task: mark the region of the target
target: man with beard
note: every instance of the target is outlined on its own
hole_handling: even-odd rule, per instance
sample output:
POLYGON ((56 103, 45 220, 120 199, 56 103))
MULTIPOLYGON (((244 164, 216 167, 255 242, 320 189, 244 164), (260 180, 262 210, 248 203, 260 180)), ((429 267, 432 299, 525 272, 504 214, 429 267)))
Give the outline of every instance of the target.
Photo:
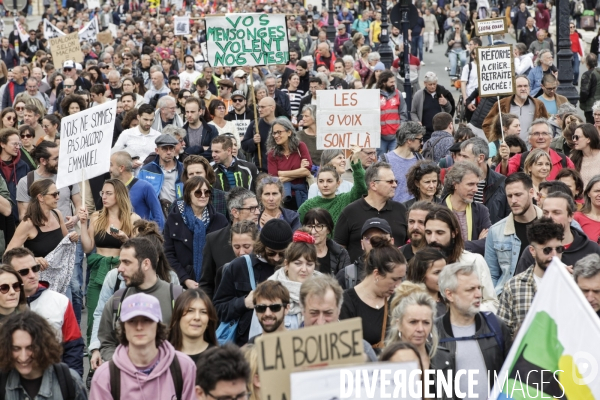
POLYGON ((219 135, 216 127, 205 123, 204 116, 206 109, 204 101, 195 97, 191 96, 186 100, 185 109, 186 122, 182 127, 186 132, 184 140, 186 152, 190 154, 194 154, 202 156, 211 162, 212 158, 211 141, 219 135))
POLYGON ((119 290, 106 302, 102 313, 98 331, 98 338, 100 342, 100 354, 95 354, 98 349, 89 349, 92 355, 91 366, 94 370, 105 361, 110 361, 116 348, 119 344, 115 323, 116 321, 115 314, 119 312, 122 301, 127 297, 139 293, 144 293, 155 297, 159 300, 162 316, 162 322, 167 326, 171 323, 172 311, 175 300, 184 290, 180 286, 160 280, 156 272, 158 261, 158 252, 150 240, 142 237, 128 239, 121 247, 118 270, 127 287, 119 290))
POLYGON ((120 135, 123 131, 122 122, 124 117, 126 113, 134 109, 136 102, 136 97, 135 93, 130 92, 126 92, 121 95, 121 102, 123 111, 116 116, 115 123, 115 128, 112 143, 113 147, 120 135))
POLYGON ((237 90, 232 93, 231 98, 232 106, 232 110, 225 115, 224 119, 227 121, 233 121, 235 124, 238 132, 245 132, 250 122, 254 120, 254 114, 252 110, 247 107, 246 98, 244 94, 241 90, 237 90))
POLYGON ((168 86, 170 90, 169 94, 167 95, 169 96, 175 100, 177 100, 177 97, 180 91, 180 80, 179 76, 173 75, 171 75, 168 79, 168 86))
POLYGON ((156 149, 155 140, 161 133, 152 128, 155 116, 155 108, 148 104, 142 104, 137 111, 139 125, 135 127, 124 130, 113 147, 111 153, 119 151, 127 151, 132 157, 134 161, 133 166, 136 169, 140 167, 147 156, 156 149))
MULTIPOLYGON (((562 258, 563 263, 567 265, 570 272, 572 272, 573 265, 582 258, 590 254, 600 254, 600 247, 597 243, 592 241, 580 230, 572 226, 573 215, 576 210, 576 206, 571 196, 561 192, 550 192, 543 203, 543 215, 550 218, 556 223, 560 224, 563 228, 564 239, 561 243, 565 248, 562 258)), ((515 270, 515 275, 525 271, 533 264, 534 259, 531 253, 525 251, 520 258, 515 270)))
POLYGON ((180 73, 179 74, 180 81, 180 85, 182 89, 191 90, 193 86, 195 81, 202 75, 200 72, 195 69, 195 62, 194 57, 190 55, 186 55, 184 58, 185 64, 185 71, 180 73))
MULTIPOLYGON (((254 311, 255 311, 260 325, 264 334, 268 334, 274 332, 282 332, 286 330, 284 322, 290 308, 290 295, 288 290, 280 281, 272 280, 267 280, 257 286, 253 296, 254 311)), ((261 335, 250 337, 248 344, 254 344, 255 339, 261 335)))
POLYGON ((140 58, 140 62, 141 66, 139 70, 144 81, 145 86, 148 88, 150 84, 151 72, 150 70, 152 66, 151 61, 151 56, 148 54, 142 54, 140 58))
POLYGON ((469 380, 464 376, 455 383, 456 393, 461 392, 466 394, 467 390, 475 395, 467 398, 486 398, 490 389, 495 385, 494 377, 498 375, 512 344, 511 334, 503 320, 492 313, 482 312, 482 282, 480 272, 476 266, 471 263, 458 262, 444 267, 438 278, 439 289, 448 306, 448 312, 435 321, 440 344, 450 351, 455 360, 455 371, 469 370, 469 380))
POLYGON ((212 142, 212 155, 214 163, 213 166, 216 178, 213 188, 219 189, 228 192, 233 187, 241 186, 254 192, 256 191, 256 179, 258 174, 258 170, 254 164, 239 159, 232 154, 235 140, 223 135, 218 135, 212 142))
POLYGON ((527 236, 530 243, 528 249, 534 261, 526 270, 510 279, 505 285, 499 299, 498 317, 505 321, 512 336, 514 336, 522 323, 529 309, 546 270, 555 256, 561 259, 565 248, 563 243, 564 237, 563 227, 549 218, 545 217, 533 222, 527 231, 527 236))
POLYGON ((176 113, 177 104, 176 99, 170 96, 164 96, 158 100, 157 105, 157 109, 155 113, 154 123, 153 121, 152 129, 162 133, 163 129, 168 125, 172 125, 178 127, 183 127, 184 124, 181 117, 176 113))
POLYGON ((497 294, 500 294, 506 282, 513 277, 518 260, 529 245, 527 230, 535 220, 542 217, 542 210, 533 204, 534 189, 531 178, 522 171, 509 176, 504 183, 506 195, 511 212, 508 216, 495 224, 490 228, 486 238, 485 259, 489 267, 491 276, 497 294))
POLYGON ((425 220, 425 238, 428 246, 437 248, 445 254, 448 265, 453 263, 474 265, 482 285, 482 294, 483 298, 481 306, 484 311, 496 312, 498 301, 490 275, 489 269, 484 259, 481 255, 472 253, 464 249, 464 242, 461 233, 461 228, 458 219, 452 211, 442 206, 437 206, 434 210, 429 212, 425 220))
POLYGON ((63 111, 60 105, 62 101, 65 97, 70 95, 74 93, 76 89, 76 87, 73 79, 67 77, 61 84, 64 88, 56 98, 53 110, 54 110, 64 116, 63 111))
MULTIPOLYGON (((391 71, 383 71, 380 75, 376 86, 380 91, 381 125, 381 146, 378 152, 379 156, 392 151, 401 144, 397 142, 396 134, 401 126, 410 120, 408 116, 406 103, 399 91, 395 88, 396 79, 394 75, 391 71)), ((424 128, 421 134, 421 141, 416 151, 420 149, 424 133, 424 128)), ((405 201, 409 199, 399 200, 395 198, 398 201, 405 201)), ((405 166, 407 171, 410 166, 405 166)), ((412 152, 413 151, 409 151, 409 156, 412 152)))
POLYGON ((254 252, 250 256, 248 261, 246 257, 240 257, 232 261, 223 271, 222 280, 216 291, 213 300, 220 322, 239 321, 234 340, 235 345, 241 346, 247 343, 254 306, 254 296, 255 290, 251 290, 250 273, 252 273, 257 284, 266 281, 279 268, 283 266, 285 250, 292 241, 292 230, 288 223, 279 219, 272 219, 265 224, 260 232, 259 238, 254 245, 254 252))
POLYGON ((427 246, 424 229, 425 229, 425 220, 429 212, 435 209, 435 205, 428 201, 418 201, 413 204, 408 211, 407 222, 408 220, 408 234, 409 242, 401 247, 400 249, 405 257, 407 262, 411 260, 416 252, 427 246))

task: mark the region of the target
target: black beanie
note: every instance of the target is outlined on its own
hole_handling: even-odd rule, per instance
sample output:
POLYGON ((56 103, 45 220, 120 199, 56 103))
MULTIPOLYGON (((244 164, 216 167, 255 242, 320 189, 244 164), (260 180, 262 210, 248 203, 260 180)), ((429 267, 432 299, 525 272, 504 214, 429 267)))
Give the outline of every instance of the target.
POLYGON ((270 219, 263 227, 260 232, 260 241, 267 247, 274 250, 284 250, 292 242, 293 234, 291 227, 287 222, 281 219, 270 219))

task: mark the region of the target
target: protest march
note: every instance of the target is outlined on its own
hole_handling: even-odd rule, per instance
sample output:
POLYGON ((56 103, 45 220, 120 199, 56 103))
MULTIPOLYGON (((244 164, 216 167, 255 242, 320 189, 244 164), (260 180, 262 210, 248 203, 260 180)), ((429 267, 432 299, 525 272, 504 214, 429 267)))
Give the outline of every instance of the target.
POLYGON ((105 0, 0 2, 0 400, 155 399, 164 400, 469 399, 520 400, 535 398, 600 399, 600 294, 600 39, 598 5, 589 1, 404 0, 304 0, 105 0))

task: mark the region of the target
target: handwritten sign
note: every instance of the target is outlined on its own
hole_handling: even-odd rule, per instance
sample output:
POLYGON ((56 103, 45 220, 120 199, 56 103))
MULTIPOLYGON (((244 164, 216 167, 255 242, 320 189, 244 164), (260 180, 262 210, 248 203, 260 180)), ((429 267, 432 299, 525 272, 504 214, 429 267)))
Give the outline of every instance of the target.
POLYGON ((101 32, 96 35, 96 39, 101 43, 104 44, 108 44, 112 43, 113 39, 113 36, 110 30, 106 30, 106 31, 101 32))
POLYGON ((191 18, 183 16, 185 17, 175 17, 174 20, 174 28, 175 26, 174 33, 176 35, 186 35, 190 34, 190 19, 191 18))
POLYGON ((251 121, 250 119, 243 119, 241 120, 234 120, 232 121, 235 125, 239 134, 242 136, 244 135, 251 121))
POLYGON ((480 97, 487 97, 509 95, 515 93, 515 78, 512 45, 496 45, 498 46, 481 47, 477 48, 479 91, 480 97))
POLYGON ((96 36, 99 32, 98 20, 94 15, 93 19, 80 29, 79 34, 79 39, 82 41, 86 41, 90 43, 96 40, 96 36))
POLYGON ((94 10, 98 8, 100 8, 100 0, 87 0, 87 2, 89 10, 94 10))
POLYGON ((113 100, 69 116, 65 117, 61 120, 61 137, 59 153, 59 161, 56 185, 59 189, 82 181, 82 170, 85 170, 85 178, 89 179, 105 173, 109 170, 110 160, 106 155, 110 154, 116 114, 117 100, 113 100))
POLYGON ((50 39, 56 38, 58 37, 65 36, 65 33, 63 32, 57 27, 51 23, 46 19, 43 20, 44 37, 49 40, 50 39))
POLYGON ((322 367, 330 365, 341 365, 363 363, 363 340, 362 323, 359 317, 339 322, 300 329, 262 335, 255 340, 259 355, 258 366, 262 398, 274 400, 290 399, 290 374, 314 366, 322 367))
POLYGON ((53 62, 56 66, 62 66, 63 62, 68 60, 72 60, 76 62, 83 62, 83 55, 80 46, 79 36, 77 32, 54 38, 49 40, 53 62))
POLYGON ((475 23, 476 32, 476 36, 480 36, 500 34, 506 33, 508 31, 508 27, 506 24, 506 18, 492 18, 490 19, 476 20, 475 23))
POLYGON ((365 148, 379 148, 381 131, 380 120, 380 90, 326 90, 317 92, 317 150, 332 149, 349 149, 355 145, 365 148))
POLYGON ((246 14, 228 14, 222 17, 216 17, 206 18, 208 60, 211 66, 247 66, 281 64, 286 64, 289 59, 288 49, 289 51, 285 14, 271 14, 250 13, 246 14))

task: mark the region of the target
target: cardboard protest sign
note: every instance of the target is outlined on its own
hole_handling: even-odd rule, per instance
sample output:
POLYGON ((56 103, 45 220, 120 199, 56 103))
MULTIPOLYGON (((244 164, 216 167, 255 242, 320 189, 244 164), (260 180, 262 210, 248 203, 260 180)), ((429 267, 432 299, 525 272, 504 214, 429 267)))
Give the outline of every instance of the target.
POLYGON ((290 399, 290 373, 297 371, 304 370, 313 366, 323 367, 330 365, 340 365, 364 363, 362 323, 360 317, 334 323, 295 330, 290 330, 279 333, 270 333, 257 337, 255 341, 258 352, 258 366, 262 398, 266 400, 275 400, 290 399))
POLYGON ((81 51, 78 33, 74 33, 47 40, 49 42, 54 65, 61 66, 66 60, 72 60, 76 62, 83 62, 83 54, 81 51))
POLYGON ((289 59, 288 49, 289 51, 285 14, 271 14, 250 13, 246 14, 228 14, 224 16, 206 18, 207 46, 209 64, 214 67, 221 66, 247 66, 281 64, 286 64, 289 59))
POLYGON ((419 400, 425 398, 420 394, 423 388, 420 384, 421 375, 416 373, 421 371, 416 361, 399 363, 371 363, 353 366, 335 367, 292 373, 290 378, 291 384, 291 400, 334 399, 410 399, 419 400))
POLYGON ((92 43, 96 38, 96 36, 99 32, 99 28, 98 21, 96 17, 95 17, 85 25, 79 30, 79 37, 80 41, 86 41, 92 43))
POLYGON ((485 97, 512 95, 515 91, 515 77, 512 45, 496 45, 498 46, 481 47, 477 48, 477 60, 479 87, 479 97, 485 97))
POLYGON ((380 90, 325 90, 317 92, 317 150, 334 149, 349 149, 355 145, 365 148, 379 148, 381 131, 380 118, 380 90))
POLYGON ((489 18, 491 19, 476 20, 475 23, 476 35, 479 36, 502 34, 508 32, 508 27, 506 24, 506 18, 489 18))
POLYGON ((177 35, 186 35, 190 34, 190 21, 189 17, 175 17, 174 20, 174 27, 175 25, 174 34, 177 35))
POLYGON ((113 36, 109 29, 105 31, 101 32, 96 35, 96 39, 101 43, 104 44, 108 44, 112 43, 113 39, 113 36))
POLYGON ((109 22, 108 27, 109 30, 116 39, 117 36, 117 31, 118 29, 116 25, 109 22))
POLYGON ((82 181, 82 170, 85 170, 85 179, 89 179, 105 173, 109 170, 110 162, 110 154, 116 115, 117 99, 65 117, 61 121, 61 134, 58 170, 56 185, 59 189, 82 181))

